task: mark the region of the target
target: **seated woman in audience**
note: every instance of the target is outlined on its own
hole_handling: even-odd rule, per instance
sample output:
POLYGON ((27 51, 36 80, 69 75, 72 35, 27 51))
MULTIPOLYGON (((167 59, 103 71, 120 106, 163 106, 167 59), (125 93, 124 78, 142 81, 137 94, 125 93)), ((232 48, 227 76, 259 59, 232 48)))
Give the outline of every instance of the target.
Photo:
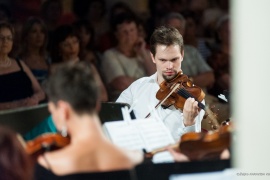
POLYGON ((46 90, 49 100, 49 109, 52 114, 53 120, 57 128, 61 133, 64 136, 68 135, 70 139, 70 144, 60 149, 54 151, 46 152, 38 157, 35 172, 36 179, 56 179, 57 177, 73 179, 80 179, 82 176, 85 177, 86 173, 100 172, 129 169, 142 161, 142 153, 130 151, 125 151, 117 147, 110 142, 103 133, 98 116, 97 111, 100 105, 99 98, 99 89, 91 68, 84 63, 86 62, 69 62, 57 66, 55 71, 51 75, 48 82, 46 90))
POLYGON ((105 82, 109 90, 110 94, 110 100, 116 100, 116 99, 124 89, 125 89, 133 82, 137 79, 145 76, 153 74, 155 71, 155 67, 151 59, 150 52, 146 48, 146 44, 143 38, 139 36, 138 31, 138 23, 137 18, 129 13, 119 13, 113 20, 112 26, 112 30, 114 33, 117 40, 117 45, 114 47, 104 52, 101 69, 104 74, 105 82))
POLYGON ((33 173, 33 167, 30 158, 27 154, 18 138, 15 133, 7 127, 2 127, 1 125, 0 130, 0 179, 3 180, 28 180, 32 179, 33 173))
POLYGON ((10 57, 9 58, 9 54, 12 49, 14 33, 13 27, 9 24, 4 22, 0 24, 0 86, 1 84, 0 93, 0 110, 29 106, 37 105, 37 104, 46 97, 40 86, 38 82, 30 70, 25 63, 19 60, 16 60, 10 57))
POLYGON ((80 43, 80 53, 79 55, 80 59, 87 61, 88 61, 94 65, 96 66, 97 70, 100 70, 100 63, 101 65, 100 57, 94 46, 94 30, 87 21, 80 20, 80 21, 75 22, 74 25, 75 33, 78 35, 80 43))
MULTIPOLYGON (((53 44, 53 48, 51 52, 52 58, 52 65, 54 66, 60 63, 69 62, 69 61, 73 61, 75 62, 80 61, 79 54, 80 50, 79 39, 77 35, 75 34, 74 29, 72 26, 68 25, 63 25, 56 29, 54 33, 53 44)), ((108 99, 107 92, 98 72, 96 68, 92 63, 88 63, 88 65, 92 68, 97 82, 98 82, 100 90, 101 90, 101 101, 107 101, 108 99)))
POLYGON ((35 77, 36 77, 41 85, 43 81, 47 79, 51 60, 47 52, 46 53, 46 48, 48 39, 48 35, 47 28, 43 21, 40 19, 36 17, 32 17, 27 20, 23 26, 22 31, 21 37, 22 37, 21 41, 22 45, 20 58, 22 59, 31 70, 35 77))

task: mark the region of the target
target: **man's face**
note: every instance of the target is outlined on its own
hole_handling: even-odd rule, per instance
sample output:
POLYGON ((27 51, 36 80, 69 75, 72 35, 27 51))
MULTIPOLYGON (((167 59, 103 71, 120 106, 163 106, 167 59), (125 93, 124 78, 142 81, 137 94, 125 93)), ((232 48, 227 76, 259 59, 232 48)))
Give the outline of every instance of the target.
POLYGON ((154 57, 152 53, 151 54, 152 60, 156 65, 158 77, 158 83, 160 83, 164 80, 169 80, 175 77, 177 73, 181 70, 181 63, 183 59, 184 54, 183 52, 181 53, 179 45, 172 45, 168 46, 164 45, 157 45, 156 49, 156 53, 154 57))

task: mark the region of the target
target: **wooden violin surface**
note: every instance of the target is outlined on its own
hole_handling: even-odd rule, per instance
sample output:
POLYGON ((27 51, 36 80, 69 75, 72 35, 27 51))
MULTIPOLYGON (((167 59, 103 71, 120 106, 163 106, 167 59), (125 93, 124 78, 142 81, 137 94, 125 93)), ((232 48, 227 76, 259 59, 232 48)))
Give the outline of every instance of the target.
POLYGON ((182 134, 180 145, 179 143, 179 148, 181 152, 182 153, 189 157, 190 161, 197 160, 204 160, 215 159, 219 159, 221 153, 226 149, 230 147, 231 141, 231 127, 230 125, 220 126, 219 130, 200 133, 190 132, 183 135, 182 134))
POLYGON ((47 133, 39 136, 32 140, 26 142, 26 152, 30 155, 34 157, 36 157, 41 154, 42 154, 47 151, 50 151, 58 149, 63 147, 69 144, 70 143, 70 139, 68 137, 64 137, 59 134, 55 133, 47 133))

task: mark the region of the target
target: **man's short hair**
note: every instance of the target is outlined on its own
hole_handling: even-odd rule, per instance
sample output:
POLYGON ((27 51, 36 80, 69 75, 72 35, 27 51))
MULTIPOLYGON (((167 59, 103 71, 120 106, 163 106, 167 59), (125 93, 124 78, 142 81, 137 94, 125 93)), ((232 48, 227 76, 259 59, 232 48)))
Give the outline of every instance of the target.
POLYGON ((84 62, 67 62, 69 63, 64 63, 57 66, 54 71, 49 78, 46 88, 46 92, 50 101, 57 105, 57 101, 61 100, 65 101, 69 103, 76 113, 81 114, 86 113, 90 114, 95 112, 97 103, 98 103, 99 95, 98 86, 94 78, 93 72, 90 66, 84 62))
POLYGON ((150 39, 150 49, 151 53, 155 56, 156 52, 156 46, 159 45, 164 45, 168 46, 173 45, 179 45, 181 53, 183 49, 183 38, 182 36, 176 28, 172 27, 160 26, 154 31, 150 39))

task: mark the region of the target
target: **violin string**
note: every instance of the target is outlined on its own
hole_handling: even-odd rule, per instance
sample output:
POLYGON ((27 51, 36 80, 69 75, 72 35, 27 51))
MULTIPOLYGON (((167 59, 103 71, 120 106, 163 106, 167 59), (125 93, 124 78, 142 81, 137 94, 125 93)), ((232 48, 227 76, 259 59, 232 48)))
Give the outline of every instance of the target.
POLYGON ((187 99, 190 97, 195 99, 198 103, 198 106, 202 109, 206 108, 205 107, 204 105, 195 98, 188 92, 183 88, 180 88, 177 93, 187 99))
MULTIPOLYGON (((195 98, 196 101, 198 102, 198 106, 202 109, 204 109, 207 113, 211 121, 211 125, 212 124, 214 123, 213 128, 214 130, 218 128, 219 124, 214 121, 217 121, 215 116, 214 116, 212 111, 206 106, 200 102, 195 98)), ((187 99, 187 98, 191 97, 194 98, 192 95, 183 88, 181 87, 178 91, 177 93, 187 99)))

